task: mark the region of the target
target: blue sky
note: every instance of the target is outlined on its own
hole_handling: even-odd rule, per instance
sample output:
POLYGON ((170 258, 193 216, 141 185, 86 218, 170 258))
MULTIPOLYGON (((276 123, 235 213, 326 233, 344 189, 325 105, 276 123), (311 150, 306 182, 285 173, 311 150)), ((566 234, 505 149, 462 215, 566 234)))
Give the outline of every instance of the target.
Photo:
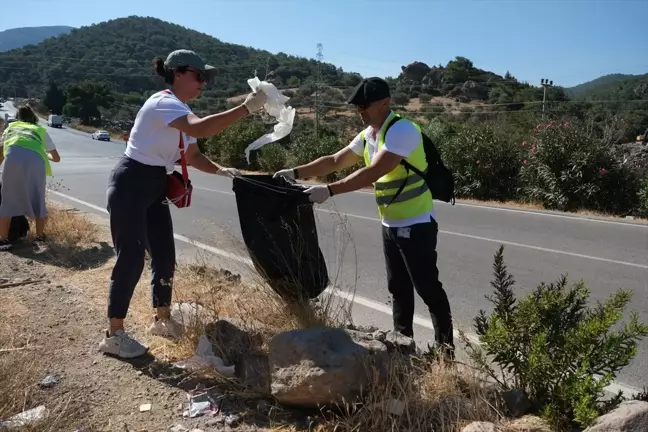
POLYGON ((224 41, 302 56, 315 57, 317 43, 323 43, 324 60, 364 75, 397 76, 401 66, 418 60, 431 65, 443 63, 459 55, 472 59, 475 66, 502 74, 508 70, 520 80, 537 83, 545 76, 559 85, 570 86, 610 73, 648 73, 648 38, 645 31, 645 20, 648 15, 648 0, 509 0, 505 1, 485 0, 270 0, 262 1, 240 0, 112 0, 99 2, 110 7, 89 7, 91 0, 20 0, 20 7, 3 8, 0 18, 0 30, 16 27, 48 25, 68 25, 78 27, 129 15, 152 16, 210 34, 224 41))

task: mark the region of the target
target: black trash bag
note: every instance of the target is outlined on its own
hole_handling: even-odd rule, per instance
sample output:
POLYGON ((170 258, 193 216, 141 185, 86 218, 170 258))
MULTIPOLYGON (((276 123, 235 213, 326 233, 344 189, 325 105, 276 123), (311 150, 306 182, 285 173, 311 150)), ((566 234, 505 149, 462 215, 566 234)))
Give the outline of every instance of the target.
POLYGON ((235 194, 243 239, 256 269, 274 291, 285 299, 291 301, 317 298, 329 284, 328 270, 319 245, 313 207, 304 191, 304 186, 291 183, 282 177, 276 179, 269 175, 244 175, 233 179, 233 190, 235 194))
MULTIPOLYGON (((17 241, 26 237, 30 229, 29 224, 27 219, 24 215, 12 217, 9 230, 8 239, 11 243, 17 241)), ((2 184, 0 181, 0 204, 2 201, 2 184)))

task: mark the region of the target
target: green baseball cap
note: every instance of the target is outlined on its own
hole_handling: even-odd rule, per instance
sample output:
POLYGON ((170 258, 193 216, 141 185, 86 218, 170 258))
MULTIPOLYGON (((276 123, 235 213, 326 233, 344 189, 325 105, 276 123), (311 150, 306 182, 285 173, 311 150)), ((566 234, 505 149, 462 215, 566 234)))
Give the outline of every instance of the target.
POLYGON ((207 72, 212 77, 215 73, 215 67, 205 63, 204 59, 193 51, 184 49, 180 49, 172 52, 166 57, 165 65, 170 68, 176 68, 182 66, 187 66, 207 72))

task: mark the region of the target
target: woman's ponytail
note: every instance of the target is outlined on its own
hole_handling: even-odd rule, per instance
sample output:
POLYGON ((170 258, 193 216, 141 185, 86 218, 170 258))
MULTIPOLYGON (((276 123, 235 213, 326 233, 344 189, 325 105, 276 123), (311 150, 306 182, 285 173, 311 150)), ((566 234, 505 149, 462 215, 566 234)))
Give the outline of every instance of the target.
POLYGON ((155 73, 160 76, 164 78, 166 78, 166 70, 164 65, 164 61, 160 58, 156 56, 153 60, 153 65, 155 73))

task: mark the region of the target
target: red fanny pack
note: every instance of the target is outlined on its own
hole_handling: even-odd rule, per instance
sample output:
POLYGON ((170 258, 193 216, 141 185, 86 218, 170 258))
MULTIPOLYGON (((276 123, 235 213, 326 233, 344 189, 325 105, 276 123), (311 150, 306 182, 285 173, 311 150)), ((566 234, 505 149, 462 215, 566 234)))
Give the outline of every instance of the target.
MULTIPOLYGON (((167 175, 165 194, 167 199, 164 204, 173 204, 179 208, 190 207, 193 187, 189 178, 185 155, 183 133, 179 130, 180 134, 179 145, 181 160, 182 175, 174 170, 172 173, 167 175)), ((171 92, 165 89, 165 93, 171 94, 171 92)))

